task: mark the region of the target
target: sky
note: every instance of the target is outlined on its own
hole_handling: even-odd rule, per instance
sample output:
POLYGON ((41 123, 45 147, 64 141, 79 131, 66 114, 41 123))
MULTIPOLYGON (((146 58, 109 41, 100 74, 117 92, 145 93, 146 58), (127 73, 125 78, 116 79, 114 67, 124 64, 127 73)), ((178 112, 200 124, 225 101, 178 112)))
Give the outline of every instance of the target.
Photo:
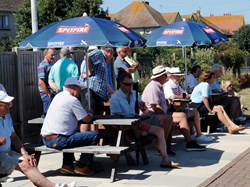
MULTIPOLYGON (((246 24, 250 24, 250 0, 148 0, 150 6, 160 12, 180 12, 181 15, 187 15, 193 13, 198 11, 196 10, 200 10, 202 16, 209 16, 212 14, 215 16, 224 16, 222 15, 226 13, 230 13, 233 15, 243 15, 245 18, 245 22, 246 24)), ((115 13, 119 11, 135 0, 103 0, 103 4, 102 7, 105 11, 108 8, 109 13, 115 13)))

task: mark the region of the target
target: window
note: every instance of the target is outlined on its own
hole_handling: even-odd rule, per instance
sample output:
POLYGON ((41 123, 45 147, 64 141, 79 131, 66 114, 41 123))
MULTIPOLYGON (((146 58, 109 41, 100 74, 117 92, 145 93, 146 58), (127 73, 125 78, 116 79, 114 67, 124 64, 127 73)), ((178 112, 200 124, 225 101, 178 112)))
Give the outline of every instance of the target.
POLYGON ((9 16, 5 16, 3 15, 1 16, 0 14, 0 29, 10 29, 9 24, 9 16))

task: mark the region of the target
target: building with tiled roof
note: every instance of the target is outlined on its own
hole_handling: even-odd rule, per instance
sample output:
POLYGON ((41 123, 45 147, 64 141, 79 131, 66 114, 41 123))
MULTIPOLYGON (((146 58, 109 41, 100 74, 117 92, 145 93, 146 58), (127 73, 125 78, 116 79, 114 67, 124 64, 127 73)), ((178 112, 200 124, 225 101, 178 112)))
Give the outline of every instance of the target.
POLYGON ((129 28, 133 29, 133 30, 142 34, 143 35, 150 33, 153 30, 160 27, 165 24, 167 24, 166 20, 163 18, 162 14, 150 6, 148 2, 140 1, 135 1, 130 4, 118 12, 114 14, 110 15, 111 19, 116 21, 124 25, 129 28))
POLYGON ((182 16, 180 16, 179 12, 167 12, 169 13, 165 12, 167 13, 161 13, 163 17, 166 21, 168 24, 173 24, 171 23, 182 21, 182 16))
POLYGON ((236 15, 226 14, 222 16, 201 16, 200 10, 189 15, 180 15, 179 12, 161 13, 151 7, 147 1, 140 1, 135 1, 130 4, 118 12, 110 15, 111 19, 116 21, 144 35, 145 35, 158 28, 165 24, 169 24, 183 20, 201 22, 206 24, 212 27, 229 36, 230 36, 242 26, 245 25, 244 16, 240 15, 236 15))
POLYGON ((182 21, 195 21, 195 19, 193 15, 194 14, 190 14, 188 15, 181 15, 182 21))
POLYGON ((225 14, 222 16, 216 16, 212 15, 208 16, 204 16, 204 18, 218 27, 224 33, 228 35, 233 35, 234 32, 240 30, 238 29, 245 25, 244 15, 237 15, 225 14))
POLYGON ((14 19, 13 13, 17 8, 23 1, 24 0, 0 0, 0 39, 3 38, 11 37, 15 37, 16 33, 16 30, 14 24, 15 20, 14 19))

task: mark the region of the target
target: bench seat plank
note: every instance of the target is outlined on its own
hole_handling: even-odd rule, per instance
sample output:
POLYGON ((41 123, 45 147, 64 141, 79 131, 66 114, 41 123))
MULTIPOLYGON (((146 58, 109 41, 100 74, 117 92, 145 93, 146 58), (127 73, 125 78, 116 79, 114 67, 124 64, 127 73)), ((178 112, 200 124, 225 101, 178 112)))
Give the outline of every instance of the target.
MULTIPOLYGON (((124 151, 128 150, 130 148, 126 147, 122 147, 108 146, 88 146, 72 148, 68 149, 58 150, 51 148, 49 148, 44 145, 42 146, 34 147, 34 150, 37 151, 43 151, 60 152, 77 153, 86 153, 101 154, 105 153, 106 154, 116 154, 120 155, 124 153, 124 151)), ((26 147, 29 148, 29 147, 30 146, 26 147)))

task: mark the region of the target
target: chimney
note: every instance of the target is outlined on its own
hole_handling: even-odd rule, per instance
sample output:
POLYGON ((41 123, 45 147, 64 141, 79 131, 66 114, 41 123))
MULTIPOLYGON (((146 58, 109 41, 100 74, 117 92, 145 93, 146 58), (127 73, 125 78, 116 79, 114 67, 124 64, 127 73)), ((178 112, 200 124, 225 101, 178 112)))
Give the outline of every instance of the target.
POLYGON ((210 16, 214 16, 214 14, 210 14, 210 16))
POLYGON ((197 13, 199 17, 201 16, 200 11, 201 10, 197 10, 197 13))
POLYGON ((145 1, 144 0, 145 4, 149 5, 149 1, 145 1))

